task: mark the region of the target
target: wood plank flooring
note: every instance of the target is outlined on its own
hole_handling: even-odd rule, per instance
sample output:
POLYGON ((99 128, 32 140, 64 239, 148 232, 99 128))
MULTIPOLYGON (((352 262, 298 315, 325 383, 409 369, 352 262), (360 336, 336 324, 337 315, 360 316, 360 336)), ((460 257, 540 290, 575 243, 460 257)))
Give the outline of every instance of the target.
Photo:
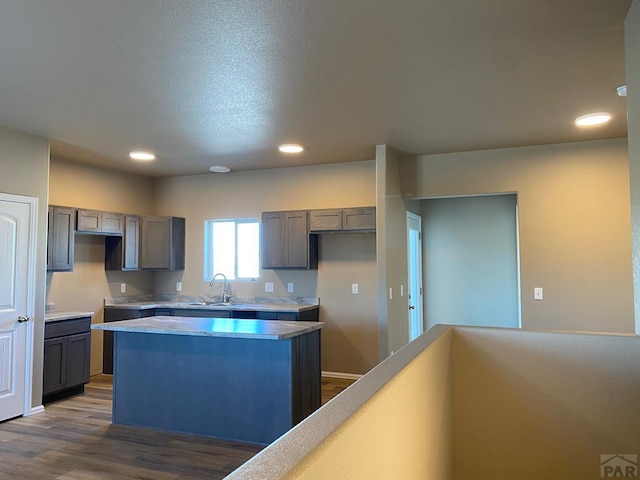
MULTIPOLYGON (((259 446, 195 436, 162 432, 147 429, 111 424, 112 378, 109 374, 93 376, 83 394, 46 405, 45 412, 0 423, 0 480, 40 480, 151 479, 156 480, 221 479, 261 450, 259 446)), ((322 378, 323 404, 348 387, 354 381, 329 378, 322 378)))

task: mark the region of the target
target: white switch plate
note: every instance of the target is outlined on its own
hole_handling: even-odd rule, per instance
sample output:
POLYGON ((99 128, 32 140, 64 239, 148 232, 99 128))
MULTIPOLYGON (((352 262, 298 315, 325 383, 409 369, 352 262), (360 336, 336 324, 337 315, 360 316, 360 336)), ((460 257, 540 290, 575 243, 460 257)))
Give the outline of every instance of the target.
POLYGON ((400 294, 402 298, 404 295, 404 285, 401 285, 400 288, 400 294))
POLYGON ((352 294, 356 295, 359 294, 359 284, 355 283, 353 283, 352 286, 352 294))
POLYGON ((294 284, 292 283, 288 283, 287 285, 287 289, 288 293, 293 293, 294 291, 294 284))
POLYGON ((389 287, 389 300, 392 300, 393 298, 393 291, 392 287, 389 287))
POLYGON ((273 292, 274 290, 274 286, 273 282, 265 282, 265 292, 273 292))
POLYGON ((535 287, 534 290, 534 300, 543 300, 543 288, 541 287, 535 287))
POLYGON ((121 283, 120 286, 120 292, 122 293, 126 293, 126 283, 121 283))
POLYGON ((178 292, 182 291, 182 282, 176 282, 176 291, 178 292))

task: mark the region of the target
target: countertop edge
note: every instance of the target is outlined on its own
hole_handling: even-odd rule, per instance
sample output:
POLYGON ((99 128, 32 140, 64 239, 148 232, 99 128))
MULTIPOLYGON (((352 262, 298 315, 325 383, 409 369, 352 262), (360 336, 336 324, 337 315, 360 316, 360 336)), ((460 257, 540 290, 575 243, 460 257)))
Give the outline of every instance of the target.
POLYGON ((45 312, 45 323, 49 323, 54 322, 74 319, 88 317, 93 317, 95 312, 64 311, 58 311, 60 312, 53 311, 45 312))
MULTIPOLYGON (((234 321, 247 322, 253 322, 266 327, 271 326, 276 330, 289 327, 290 331, 276 332, 254 332, 212 331, 201 327, 193 326, 213 319, 189 317, 177 317, 149 317, 142 319, 125 320, 91 325, 92 330, 98 330, 131 333, 140 333, 174 335, 195 336, 221 338, 237 338, 271 340, 283 340, 306 334, 324 328, 324 322, 312 322, 290 321, 233 319, 234 321), (185 329, 175 329, 176 320, 185 322, 185 329), (162 323, 163 319, 171 321, 175 328, 163 327, 162 323), (152 324, 158 322, 157 326, 152 324)), ((224 322, 231 320, 227 318, 215 319, 224 322)))

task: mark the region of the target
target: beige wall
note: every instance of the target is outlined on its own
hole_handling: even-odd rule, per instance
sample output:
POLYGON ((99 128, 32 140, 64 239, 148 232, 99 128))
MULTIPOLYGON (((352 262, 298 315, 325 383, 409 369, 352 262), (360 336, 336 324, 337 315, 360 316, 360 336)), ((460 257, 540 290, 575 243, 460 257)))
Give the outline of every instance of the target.
MULTIPOLYGON (((92 323, 99 323, 103 321, 103 298, 121 296, 119 283, 127 283, 127 295, 145 294, 151 293, 153 286, 152 272, 105 272, 104 267, 104 236, 76 235, 74 271, 47 273, 47 303, 55 303, 55 310, 78 311, 95 311, 92 323)), ((134 214, 155 214, 153 201, 153 180, 140 176, 71 162, 55 157, 51 159, 49 191, 49 204, 134 214)), ((92 331, 92 347, 91 374, 102 373, 102 331, 92 331)))
POLYGON ((228 479, 323 479, 419 479, 450 480, 454 478, 453 435, 453 384, 454 364, 452 344, 453 330, 438 325, 387 359, 353 385, 285 435, 231 474, 228 479))
POLYGON ((558 334, 501 329, 462 329, 455 329, 453 345, 454 357, 454 378, 453 382, 455 463, 456 478, 481 480, 512 478, 522 480, 599 478, 600 454, 640 453, 640 411, 637 404, 640 397, 640 338, 633 336, 558 334))
POLYGON ((402 159, 403 191, 408 198, 416 198, 513 192, 518 193, 520 233, 522 325, 524 329, 634 332, 630 229, 627 145, 624 139, 425 156, 402 159), (544 287, 544 301, 533 301, 533 287, 544 287))
MULTIPOLYGON (((203 261, 204 221, 210 219, 239 218, 260 218, 261 212, 268 211, 366 206, 375 205, 375 165, 373 161, 335 165, 315 166, 212 175, 214 174, 166 178, 158 181, 156 195, 156 209, 164 215, 186 217, 186 267, 184 272, 158 272, 155 277, 154 293, 176 293, 175 284, 181 280, 183 293, 199 295, 219 294, 219 288, 212 292, 204 275, 203 261)), ((322 368, 326 371, 360 374, 367 371, 377 364, 376 293, 375 264, 375 240, 371 234, 324 236, 320 238, 319 270, 262 270, 259 282, 232 282, 233 295, 241 296, 265 295, 264 282, 274 282, 274 296, 289 296, 286 289, 287 283, 294 283, 294 296, 320 297, 321 320, 328 322, 323 332, 323 351, 322 368), (360 293, 357 297, 351 294, 351 283, 360 283, 360 293)))
POLYGON ((49 143, 48 139, 9 129, 0 126, 0 192, 34 197, 38 198, 38 212, 37 227, 35 295, 34 341, 32 400, 32 406, 41 405, 42 395, 42 374, 44 323, 46 253, 47 198, 49 163, 49 143))
POLYGON ((634 0, 626 19, 625 26, 626 77, 628 94, 627 99, 628 134, 631 193, 631 203, 633 234, 632 240, 633 250, 633 268, 635 299, 635 331, 640 334, 640 57, 638 53, 640 49, 640 0, 634 0))
MULTIPOLYGON (((408 276, 407 253, 407 237, 406 214, 410 207, 402 198, 400 171, 401 160, 397 151, 385 145, 379 145, 376 149, 377 195, 378 285, 379 360, 382 360, 409 342, 408 300, 406 294, 401 295, 401 290, 406 290, 408 276)), ((415 209, 416 205, 412 204, 411 209, 415 209)))

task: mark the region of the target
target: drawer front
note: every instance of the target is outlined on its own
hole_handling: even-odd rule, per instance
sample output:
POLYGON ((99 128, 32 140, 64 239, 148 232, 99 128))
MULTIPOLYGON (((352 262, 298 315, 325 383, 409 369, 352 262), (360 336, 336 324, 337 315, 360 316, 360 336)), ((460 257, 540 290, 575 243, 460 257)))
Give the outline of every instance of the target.
POLYGON ((68 320, 62 320, 54 322, 45 322, 45 334, 44 338, 47 339, 54 338, 62 336, 78 334, 90 332, 91 317, 85 317, 81 318, 68 320))

